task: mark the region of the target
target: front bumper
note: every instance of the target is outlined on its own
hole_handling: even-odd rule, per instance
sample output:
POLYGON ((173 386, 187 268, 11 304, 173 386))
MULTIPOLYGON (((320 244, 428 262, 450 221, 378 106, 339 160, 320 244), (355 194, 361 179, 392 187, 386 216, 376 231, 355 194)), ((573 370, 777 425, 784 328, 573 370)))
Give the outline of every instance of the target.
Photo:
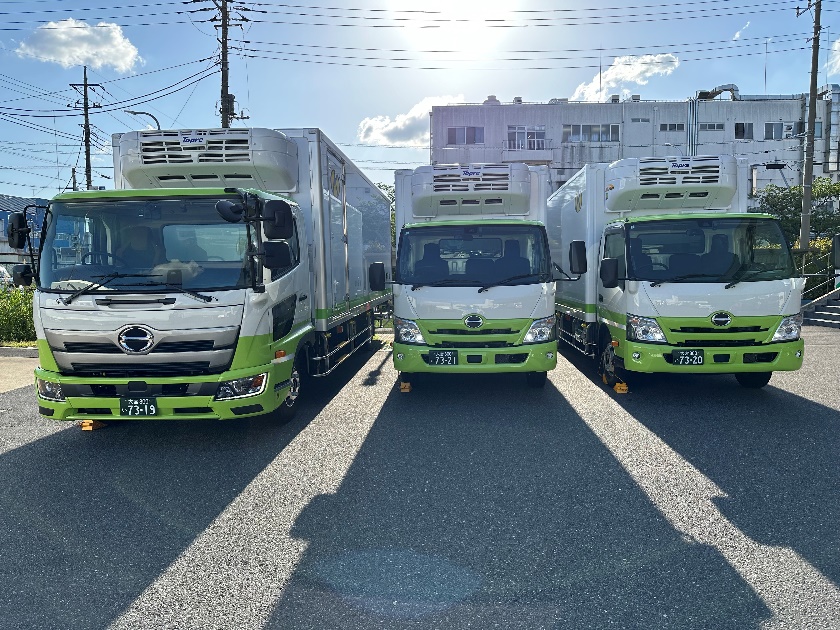
POLYGON ((500 348, 458 348, 458 363, 454 365, 433 365, 428 362, 429 354, 430 346, 393 343, 394 368, 399 372, 412 373, 424 372, 431 373, 495 373, 518 372, 547 372, 555 368, 557 361, 557 341, 547 343, 500 348))
POLYGON ((280 369, 274 364, 206 377, 158 378, 129 379, 121 378, 68 377, 38 367, 35 371, 35 378, 61 384, 66 399, 61 402, 46 399, 38 395, 39 412, 45 417, 62 421, 91 420, 109 421, 124 420, 224 420, 256 416, 272 412, 286 399, 290 386, 288 375, 291 370, 291 364, 280 369), (214 397, 220 382, 256 375, 267 371, 270 378, 261 394, 236 399, 216 401, 214 397), (147 416, 121 416, 120 407, 121 398, 127 398, 155 398, 156 414, 147 416), (139 389, 137 382, 145 383, 145 389, 139 389))
POLYGON ((701 365, 676 365, 669 360, 673 350, 696 349, 683 346, 659 345, 622 340, 615 353, 623 361, 625 370, 646 373, 693 373, 726 374, 748 372, 794 371, 801 367, 804 355, 804 340, 800 339, 795 341, 753 346, 723 347, 703 347, 705 362, 701 365))

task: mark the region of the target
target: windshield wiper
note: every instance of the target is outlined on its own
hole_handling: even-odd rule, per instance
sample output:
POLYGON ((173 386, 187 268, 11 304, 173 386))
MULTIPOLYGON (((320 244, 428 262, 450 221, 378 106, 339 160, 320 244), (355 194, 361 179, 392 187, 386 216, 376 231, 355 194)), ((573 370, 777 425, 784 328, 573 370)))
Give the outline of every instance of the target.
POLYGON ((742 281, 747 280, 754 277, 759 274, 764 273, 768 271, 775 271, 775 269, 754 269, 754 270, 746 272, 740 275, 733 277, 732 281, 725 285, 724 289, 728 289, 733 287, 742 281))
POLYGON ((493 287, 504 285, 512 281, 544 275, 545 274, 530 273, 526 274, 521 274, 497 281, 489 283, 483 285, 479 288, 478 292, 484 292, 488 290, 493 287))
POLYGON ((446 279, 436 280, 438 281, 416 283, 412 284, 411 290, 414 291, 421 287, 428 286, 434 287, 451 285, 455 284, 459 284, 463 283, 463 279, 447 278, 446 279))
POLYGON ((175 284, 167 283, 159 283, 152 282, 148 283, 139 283, 130 286, 138 286, 149 287, 162 286, 177 291, 194 298, 206 302, 210 302, 217 299, 217 298, 199 293, 175 284))
POLYGON ((685 274, 683 275, 679 275, 672 278, 662 279, 651 283, 649 287, 655 287, 668 282, 672 282, 684 280, 694 278, 718 278, 720 274, 685 274))
POLYGON ((77 298, 89 292, 105 286, 115 279, 134 277, 153 277, 161 274, 129 273, 121 273, 115 272, 101 276, 91 276, 97 278, 103 278, 100 282, 91 284, 76 291, 66 298, 60 300, 64 305, 68 305, 77 298))

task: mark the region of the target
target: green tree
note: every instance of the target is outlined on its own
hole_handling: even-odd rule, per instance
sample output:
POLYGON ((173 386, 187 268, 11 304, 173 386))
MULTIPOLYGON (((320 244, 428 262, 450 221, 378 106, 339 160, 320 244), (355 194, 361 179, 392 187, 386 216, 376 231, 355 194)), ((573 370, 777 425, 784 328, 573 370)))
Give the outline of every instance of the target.
MULTIPOLYGON (((758 195, 759 203, 758 210, 777 217, 789 242, 793 243, 797 241, 800 233, 802 204, 802 186, 783 187, 770 184, 758 195)), ((840 232, 840 183, 833 182, 827 177, 817 177, 812 188, 813 205, 810 222, 811 231, 816 239, 830 237, 840 232)))
POLYGON ((381 183, 377 183, 376 186, 388 197, 390 204, 390 223, 392 247, 396 247, 395 213, 395 186, 393 185, 381 183))

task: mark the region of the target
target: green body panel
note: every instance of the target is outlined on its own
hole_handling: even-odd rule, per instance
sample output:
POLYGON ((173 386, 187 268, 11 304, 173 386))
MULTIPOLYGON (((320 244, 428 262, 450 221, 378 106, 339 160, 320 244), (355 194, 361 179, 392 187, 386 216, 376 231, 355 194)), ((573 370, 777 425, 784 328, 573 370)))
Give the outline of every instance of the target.
MULTIPOLYGON (((44 340, 39 340, 40 367, 35 369, 35 378, 70 385, 125 385, 130 381, 141 380, 151 385, 174 384, 217 383, 268 372, 268 381, 263 393, 255 396, 223 401, 214 401, 212 396, 156 396, 158 413, 154 416, 131 416, 132 420, 234 419, 261 415, 275 410, 286 398, 296 350, 305 335, 313 329, 307 323, 280 340, 272 343, 270 335, 239 338, 230 369, 220 374, 197 376, 111 378, 86 376, 67 376, 59 374, 51 353, 44 340), (245 413, 234 413, 233 409, 260 406, 245 413), (277 350, 285 350, 286 357, 273 359, 277 350)), ((120 415, 120 397, 74 397, 70 396, 62 403, 37 398, 41 408, 54 410, 50 419, 70 421, 94 419, 104 421, 130 419, 120 415), (85 409, 108 409, 110 413, 86 414, 85 409)))
POLYGON ((426 345, 418 345, 395 342, 393 348, 394 366, 399 372, 470 373, 540 372, 550 371, 556 367, 557 341, 543 343, 523 345, 522 341, 533 320, 525 319, 484 320, 483 331, 500 331, 496 333, 479 332, 467 328, 462 320, 415 320, 426 341, 426 345), (430 365, 424 360, 430 349, 458 350, 459 365, 430 365), (522 363, 496 363, 496 357, 502 355, 527 355, 522 363), (465 343, 477 344, 504 343, 504 347, 453 347, 449 344, 465 343), (481 362, 468 363, 466 356, 481 357, 481 362))
POLYGON ((401 372, 412 373, 422 372, 437 373, 498 373, 521 372, 546 372, 555 369, 557 361, 557 341, 547 343, 498 349, 458 348, 459 358, 459 365, 429 365, 423 359, 431 349, 427 346, 394 343, 393 352, 395 369, 401 372), (527 353, 527 359, 521 363, 507 363, 497 364, 495 357, 499 355, 516 354, 527 353), (481 357, 481 363, 466 363, 466 355, 481 357), (401 353, 402 359, 397 358, 401 353))
MULTIPOLYGON (((629 371, 652 373, 730 374, 737 372, 797 371, 802 365, 804 354, 804 342, 801 338, 797 341, 769 343, 784 316, 774 316, 751 316, 733 317, 728 329, 754 327, 757 331, 735 332, 727 333, 722 331, 696 332, 703 329, 711 329, 708 318, 656 318, 667 339, 668 344, 656 344, 626 340, 626 329, 612 325, 607 326, 613 340, 620 343, 615 349, 616 355, 624 361, 624 368, 629 371), (676 349, 704 349, 704 365, 675 365, 665 360, 676 349), (760 355, 768 358, 775 353, 775 357, 768 361, 754 362, 745 362, 745 357, 750 358, 760 355), (708 341, 708 344, 678 345, 688 341, 708 341), (678 329, 695 328, 694 332, 683 332, 678 329), (750 340, 754 345, 742 345, 750 340)), ((626 321, 626 314, 603 312, 603 318, 613 318, 623 325, 626 321)))

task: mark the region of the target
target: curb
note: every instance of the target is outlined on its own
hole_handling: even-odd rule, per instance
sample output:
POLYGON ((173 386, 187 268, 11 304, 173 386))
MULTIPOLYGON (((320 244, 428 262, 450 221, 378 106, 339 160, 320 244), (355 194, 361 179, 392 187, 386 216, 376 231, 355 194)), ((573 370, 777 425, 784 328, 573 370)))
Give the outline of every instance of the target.
POLYGON ((8 347, 0 346, 0 358, 5 357, 15 357, 34 358, 38 358, 38 351, 36 347, 26 348, 28 347, 8 347))

